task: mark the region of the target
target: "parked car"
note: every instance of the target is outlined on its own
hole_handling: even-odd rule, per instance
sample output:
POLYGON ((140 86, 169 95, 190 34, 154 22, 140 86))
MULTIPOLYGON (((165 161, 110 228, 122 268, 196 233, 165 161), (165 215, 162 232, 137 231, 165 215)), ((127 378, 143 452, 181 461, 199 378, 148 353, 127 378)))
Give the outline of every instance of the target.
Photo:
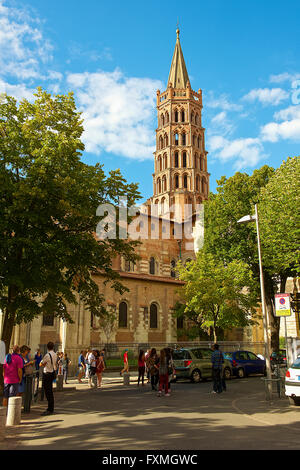
POLYGON ((277 364, 285 366, 287 365, 287 361, 286 350, 282 349, 278 350, 280 351, 274 352, 272 353, 270 357, 271 367, 273 371, 276 364, 277 364))
POLYGON ((233 352, 225 352, 224 355, 225 358, 230 361, 232 368, 233 375, 239 378, 243 378, 251 374, 256 374, 258 373, 266 375, 266 361, 260 358, 252 352, 248 351, 235 351, 233 352))
MULTIPOLYGON (((208 378, 211 378, 212 374, 212 369, 211 356, 213 351, 208 348, 197 348, 184 348, 173 350, 173 357, 174 365, 176 372, 176 380, 182 378, 190 379, 192 382, 197 383, 208 378)), ((232 375, 231 363, 225 358, 223 373, 225 379, 230 379, 232 375)))
POLYGON ((285 394, 289 399, 289 403, 296 405, 300 405, 300 358, 299 356, 286 372, 285 381, 285 394))

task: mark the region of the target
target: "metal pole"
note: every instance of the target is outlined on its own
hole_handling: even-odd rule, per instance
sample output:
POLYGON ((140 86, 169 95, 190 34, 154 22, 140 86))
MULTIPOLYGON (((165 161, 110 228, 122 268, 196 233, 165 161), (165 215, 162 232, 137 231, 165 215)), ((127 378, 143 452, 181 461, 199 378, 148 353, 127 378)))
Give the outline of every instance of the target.
POLYGON ((271 375, 270 352, 269 342, 268 325, 268 319, 266 310, 265 297, 264 281, 262 264, 261 255, 260 234, 259 229, 259 221, 257 204, 255 204, 256 227, 257 229, 258 254, 259 258, 260 282, 261 293, 262 309, 263 317, 264 337, 266 352, 266 368, 267 376, 266 399, 271 401, 272 397, 272 388, 271 375))
POLYGON ((288 347, 287 332, 287 324, 286 317, 284 317, 285 327, 285 340, 286 350, 286 354, 287 368, 289 368, 289 351, 288 347))

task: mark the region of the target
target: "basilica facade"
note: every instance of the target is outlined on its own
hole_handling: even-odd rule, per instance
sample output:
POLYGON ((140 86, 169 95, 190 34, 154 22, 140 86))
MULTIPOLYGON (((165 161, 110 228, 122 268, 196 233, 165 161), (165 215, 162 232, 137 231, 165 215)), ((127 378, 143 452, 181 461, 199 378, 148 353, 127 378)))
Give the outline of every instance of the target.
POLYGON ((179 259, 184 263, 194 258, 197 250, 195 223, 197 211, 209 194, 209 178, 205 140, 205 130, 202 126, 202 90, 192 91, 180 43, 178 30, 166 91, 157 90, 157 114, 156 147, 154 154, 153 195, 139 211, 139 228, 145 236, 140 237, 141 244, 136 248, 139 259, 135 264, 129 263, 120 257, 113 260, 113 267, 120 275, 123 284, 129 291, 121 295, 104 282, 104 278, 101 273, 92 275, 105 299, 105 304, 114 319, 110 324, 104 324, 97 318, 93 318, 82 303, 70 306, 69 311, 75 323, 69 325, 53 315, 39 317, 27 325, 19 325, 14 328, 12 344, 29 344, 33 350, 39 346, 42 350, 48 341, 53 341, 59 349, 66 350, 75 356, 81 350, 93 345, 116 344, 144 344, 173 343, 178 341, 178 331, 184 325, 173 316, 176 303, 180 298, 180 293, 183 283, 176 278, 175 268, 179 259), (192 235, 187 236, 183 228, 183 221, 188 219, 192 225, 192 235))

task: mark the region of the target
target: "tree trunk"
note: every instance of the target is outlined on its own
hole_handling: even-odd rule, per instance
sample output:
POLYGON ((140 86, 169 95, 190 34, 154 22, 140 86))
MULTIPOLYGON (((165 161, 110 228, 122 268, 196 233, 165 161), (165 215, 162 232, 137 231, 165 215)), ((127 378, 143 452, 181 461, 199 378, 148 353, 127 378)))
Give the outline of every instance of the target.
POLYGON ((276 317, 275 314, 275 283, 271 276, 266 272, 264 272, 264 277, 265 293, 267 314, 268 314, 270 330, 271 338, 271 343, 270 345, 271 349, 271 353, 279 350, 279 336, 280 322, 280 318, 276 317))

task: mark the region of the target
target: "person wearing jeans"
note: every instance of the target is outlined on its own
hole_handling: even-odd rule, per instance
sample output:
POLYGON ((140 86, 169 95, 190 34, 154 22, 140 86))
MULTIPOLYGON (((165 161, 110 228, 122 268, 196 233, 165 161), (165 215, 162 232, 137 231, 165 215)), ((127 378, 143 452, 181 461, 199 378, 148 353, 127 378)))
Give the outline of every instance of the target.
POLYGON ((223 389, 222 384, 222 371, 223 367, 224 359, 223 355, 221 351, 219 351, 219 346, 218 344, 214 344, 213 348, 213 352, 211 357, 212 367, 212 371, 213 389, 212 393, 221 393, 223 389))

